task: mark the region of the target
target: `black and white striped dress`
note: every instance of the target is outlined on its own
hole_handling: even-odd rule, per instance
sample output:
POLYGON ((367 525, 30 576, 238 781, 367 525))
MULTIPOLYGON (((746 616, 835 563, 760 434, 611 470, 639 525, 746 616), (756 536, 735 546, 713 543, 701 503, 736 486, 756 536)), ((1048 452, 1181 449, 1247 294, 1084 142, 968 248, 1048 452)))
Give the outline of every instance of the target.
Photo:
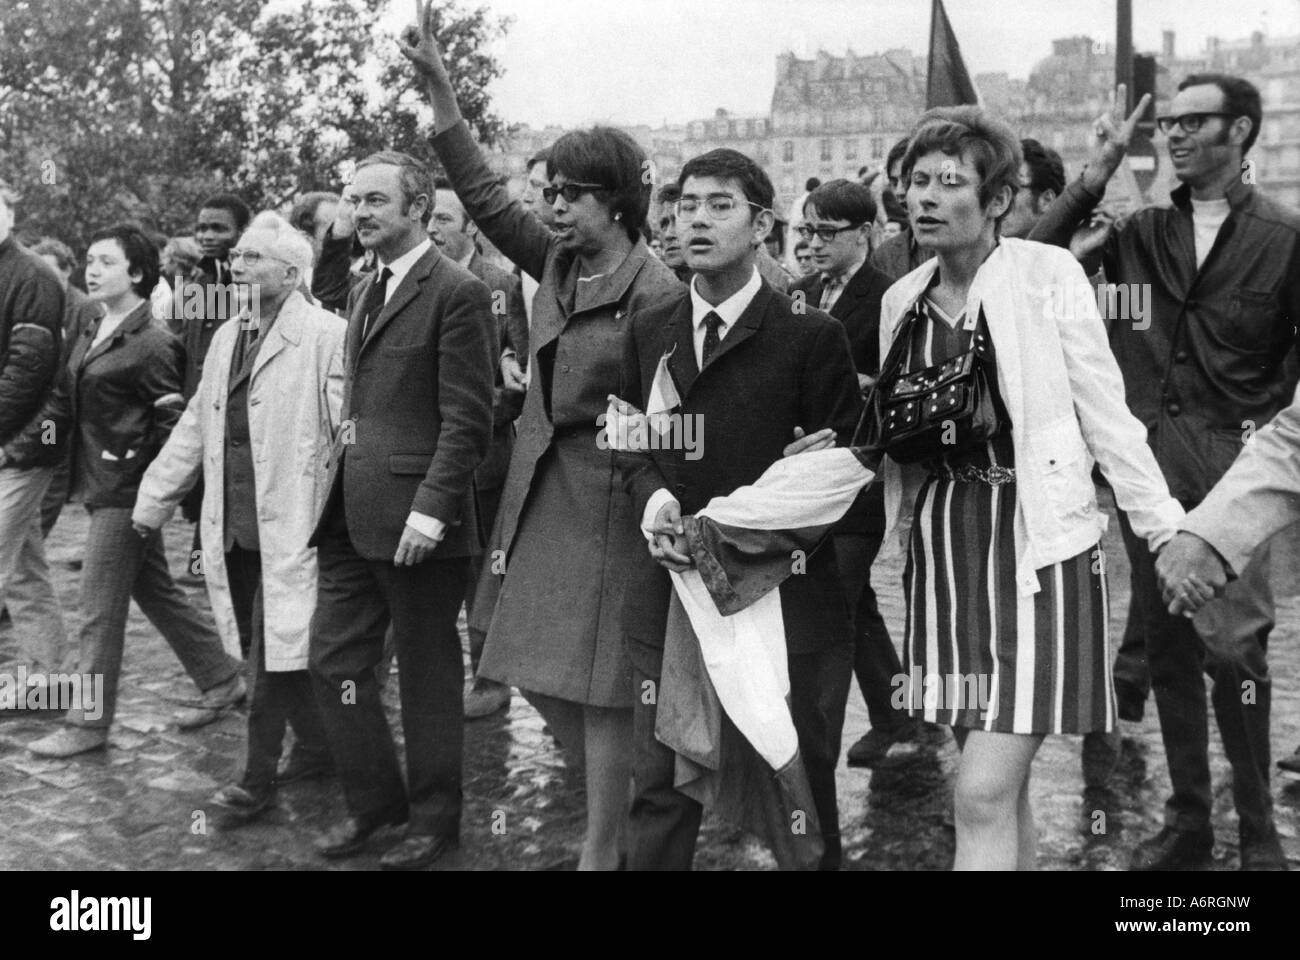
MULTIPOLYGON (((1011 425, 999 397, 995 399, 1004 427, 992 441, 976 450, 925 465, 930 471, 916 499, 904 584, 908 599, 905 638, 905 705, 911 716, 967 728, 1006 733, 1073 734, 1115 729, 1115 715, 1108 630, 1108 603, 1101 546, 1037 571, 1041 591, 1023 598, 1017 592, 1015 536, 1016 483, 951 479, 950 472, 961 467, 1015 466, 1011 425)), ((953 321, 926 298, 921 298, 905 364, 909 372, 933 365, 969 350, 972 333, 962 316, 953 321)))

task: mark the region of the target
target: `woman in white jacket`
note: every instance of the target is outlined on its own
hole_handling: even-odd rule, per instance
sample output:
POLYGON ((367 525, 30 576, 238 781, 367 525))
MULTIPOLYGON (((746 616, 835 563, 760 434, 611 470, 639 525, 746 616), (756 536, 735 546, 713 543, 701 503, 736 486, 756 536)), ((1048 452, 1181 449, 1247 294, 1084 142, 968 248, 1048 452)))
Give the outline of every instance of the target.
POLYGON ((1097 505, 1091 472, 1097 461, 1138 532, 1157 550, 1172 535, 1181 516, 1147 444, 1145 427, 1130 414, 1089 280, 1068 252, 1032 242, 999 238, 999 223, 1012 204, 1021 162, 1018 141, 1009 129, 972 106, 930 111, 918 125, 902 165, 909 213, 917 243, 937 256, 890 287, 881 305, 881 356, 903 335, 903 371, 916 372, 981 346, 990 348, 999 429, 992 439, 903 466, 886 456, 882 464, 889 529, 905 533, 907 610, 904 707, 929 721, 952 724, 962 750, 955 789, 956 869, 1031 869, 1036 845, 1029 795, 1030 765, 1044 735, 1115 729, 1102 538, 1106 522, 1097 505))
MULTIPOLYGON (((891 391, 898 376, 926 371, 926 399, 938 409, 945 396, 936 394, 936 367, 974 350, 983 355, 997 428, 963 444, 960 428, 920 455, 859 430, 861 446, 839 452, 810 437, 755 482, 709 504, 682 524, 695 569, 724 618, 754 604, 791 574, 791 548, 813 549, 873 477, 885 481, 886 545, 895 533, 907 551, 904 681, 895 690, 895 707, 953 727, 962 752, 955 785, 956 869, 1033 869, 1037 844, 1028 793, 1031 762, 1045 735, 1114 730, 1116 722, 1101 536, 1107 523, 1096 502, 1091 469, 1098 463, 1137 532, 1157 551, 1172 536, 1183 517, 1146 442, 1146 430, 1126 407, 1123 384, 1087 277, 1067 251, 1028 241, 998 238, 998 226, 1013 200, 1022 156, 1011 130, 971 106, 930 111, 917 126, 903 162, 909 215, 917 242, 937 256, 896 282, 882 299, 880 341, 883 366, 877 391, 891 391)), ((752 649, 767 635, 761 623, 737 640, 752 649)), ((641 414, 611 406, 616 417, 641 414)))

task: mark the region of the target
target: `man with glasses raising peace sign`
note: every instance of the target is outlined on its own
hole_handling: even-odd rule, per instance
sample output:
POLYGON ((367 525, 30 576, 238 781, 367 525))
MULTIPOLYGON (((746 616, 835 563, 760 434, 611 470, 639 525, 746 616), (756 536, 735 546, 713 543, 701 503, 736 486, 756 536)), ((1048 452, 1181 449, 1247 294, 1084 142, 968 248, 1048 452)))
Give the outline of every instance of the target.
MULTIPOLYGON (((1185 78, 1158 126, 1166 134, 1169 159, 1181 184, 1172 194, 1172 205, 1142 209, 1096 238, 1107 280, 1147 299, 1142 318, 1111 317, 1111 344, 1124 377, 1129 408, 1148 426, 1150 443, 1173 493, 1189 511, 1201 502, 1249 441, 1285 404, 1296 383, 1289 357, 1296 344, 1296 321, 1300 314, 1300 213, 1273 201, 1255 187, 1253 161, 1243 159, 1257 139, 1262 119, 1260 92, 1244 78, 1203 73, 1185 78)), ((1114 672, 1121 719, 1140 720, 1149 686, 1154 688, 1173 787, 1164 830, 1135 849, 1131 868, 1138 870, 1206 869, 1213 844, 1207 713, 1202 668, 1214 679, 1213 703, 1233 775, 1243 869, 1286 869, 1273 821, 1269 779, 1269 680, 1265 652, 1274 617, 1266 546, 1228 587, 1224 599, 1194 621, 1165 611, 1151 555, 1120 515, 1133 572, 1133 594, 1146 649, 1122 649, 1114 672)), ((1120 162, 1138 118, 1147 106, 1146 98, 1122 125, 1105 116, 1097 122, 1098 148, 1084 175, 1047 212, 1029 237, 1066 246, 1076 226, 1086 222, 1120 162)))

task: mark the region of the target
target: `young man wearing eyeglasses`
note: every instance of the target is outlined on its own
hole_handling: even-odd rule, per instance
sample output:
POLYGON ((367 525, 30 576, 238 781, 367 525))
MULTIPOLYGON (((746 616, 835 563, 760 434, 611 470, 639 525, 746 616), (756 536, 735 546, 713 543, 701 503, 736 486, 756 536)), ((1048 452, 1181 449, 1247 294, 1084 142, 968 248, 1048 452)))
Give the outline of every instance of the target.
MULTIPOLYGON (((840 321, 848 335, 859 384, 864 394, 874 382, 880 367, 878 328, 882 297, 893 281, 869 263, 871 230, 877 207, 869 189, 860 183, 839 178, 819 186, 806 200, 799 232, 809 247, 817 272, 796 282, 790 294, 840 321)), ((849 766, 871 767, 883 760, 894 743, 915 741, 921 725, 891 707, 892 679, 903 671, 870 585, 870 570, 880 546, 884 530, 883 490, 879 484, 866 489, 833 531, 837 558, 854 618, 854 672, 867 707, 871 728, 847 752, 849 766)))
MULTIPOLYGON (((1141 290, 1149 305, 1144 320, 1112 319, 1111 338, 1131 410, 1149 426, 1149 439, 1174 496, 1190 511, 1202 501, 1257 430, 1271 420, 1292 393, 1296 377, 1287 359, 1296 345, 1296 321, 1300 314, 1300 214, 1263 195, 1254 184, 1253 162, 1244 159, 1258 136, 1262 115, 1259 91, 1245 79, 1219 74, 1200 74, 1185 78, 1158 126, 1166 135, 1170 163, 1181 184, 1172 194, 1172 205, 1145 208, 1094 238, 1108 281, 1141 290)), ((1274 617, 1266 546, 1240 571, 1222 599, 1194 621, 1167 612, 1157 584, 1153 557, 1120 515, 1133 572, 1134 609, 1142 610, 1145 649, 1122 650, 1114 672, 1121 719, 1140 720, 1149 686, 1154 688, 1173 788, 1162 831, 1134 850, 1134 870, 1206 869, 1213 845, 1207 711, 1202 668, 1214 679, 1213 701, 1232 776, 1240 831, 1241 869, 1286 869, 1274 826, 1269 781, 1269 707, 1271 692, 1265 652, 1274 617)), ((1105 116, 1097 122, 1098 147, 1082 179, 1070 185, 1029 236, 1064 246, 1080 223, 1086 223, 1123 155, 1145 100, 1123 125, 1105 116)))
MULTIPOLYGON (((703 426, 702 443, 696 448, 654 449, 620 456, 643 529, 653 537, 629 579, 638 586, 625 595, 624 623, 638 696, 634 708, 634 797, 630 820, 629 869, 690 869, 702 805, 674 787, 675 753, 656 739, 657 702, 640 693, 660 686, 672 588, 668 570, 686 570, 691 562, 679 518, 756 479, 781 456, 849 441, 862 405, 844 326, 772 289, 757 271, 757 255, 774 223, 772 184, 753 159, 723 148, 690 160, 682 169, 675 222, 693 280, 678 293, 635 316, 623 367, 623 400, 645 411, 663 358, 680 403, 674 412, 703 426)), ((806 558, 806 571, 780 586, 789 664, 791 712, 826 848, 822 866, 834 870, 841 861, 834 778, 853 656, 848 611, 833 552, 827 548, 806 558)))

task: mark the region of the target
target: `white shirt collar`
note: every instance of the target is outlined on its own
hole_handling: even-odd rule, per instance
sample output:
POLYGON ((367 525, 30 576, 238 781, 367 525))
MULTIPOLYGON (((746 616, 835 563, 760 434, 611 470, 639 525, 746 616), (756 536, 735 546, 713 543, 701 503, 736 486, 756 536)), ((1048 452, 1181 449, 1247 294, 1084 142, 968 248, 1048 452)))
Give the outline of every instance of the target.
POLYGON ((865 252, 861 259, 856 261, 847 269, 842 273, 838 274, 823 273, 821 276, 823 283, 836 283, 845 284, 858 273, 869 258, 865 252))
POLYGON ((470 264, 474 257, 477 251, 473 245, 470 245, 466 253, 458 262, 462 266, 468 269, 470 264))
POLYGON ((388 289, 390 296, 407 274, 432 245, 431 241, 426 238, 409 251, 398 258, 389 265, 377 259, 377 271, 381 273, 385 267, 392 273, 388 289))
POLYGON ((700 327, 708 313, 714 312, 722 319, 722 335, 731 328, 748 307, 761 288, 762 280, 756 265, 749 281, 741 289, 718 305, 710 305, 699 293, 697 288, 698 276, 692 278, 690 287, 693 323, 696 328, 700 327))

